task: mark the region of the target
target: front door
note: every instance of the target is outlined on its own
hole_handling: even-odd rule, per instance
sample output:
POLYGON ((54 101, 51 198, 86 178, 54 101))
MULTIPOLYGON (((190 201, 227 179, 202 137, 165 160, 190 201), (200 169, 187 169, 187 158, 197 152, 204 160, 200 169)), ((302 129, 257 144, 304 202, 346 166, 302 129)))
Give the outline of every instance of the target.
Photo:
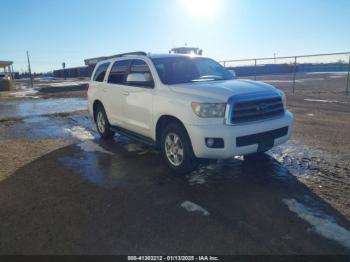
MULTIPOLYGON (((123 96, 122 113, 124 118, 125 124, 125 128, 129 130, 148 137, 152 137, 151 128, 153 124, 153 100, 154 88, 151 86, 147 86, 140 84, 135 84, 131 85, 127 83, 123 87, 123 96)), ((132 60, 130 68, 130 73, 141 73, 145 75, 145 78, 150 80, 150 82, 153 82, 152 75, 150 71, 149 67, 146 62, 140 59, 132 60)))

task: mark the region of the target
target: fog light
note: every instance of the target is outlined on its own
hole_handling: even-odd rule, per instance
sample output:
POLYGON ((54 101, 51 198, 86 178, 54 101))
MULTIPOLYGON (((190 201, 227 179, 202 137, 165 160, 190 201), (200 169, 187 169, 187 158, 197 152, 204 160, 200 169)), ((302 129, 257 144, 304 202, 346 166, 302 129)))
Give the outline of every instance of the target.
POLYGON ((205 138, 205 142, 207 147, 212 148, 224 148, 224 142, 222 138, 205 138))
POLYGON ((213 147, 215 142, 213 138, 208 138, 206 141, 207 146, 209 147, 213 147))

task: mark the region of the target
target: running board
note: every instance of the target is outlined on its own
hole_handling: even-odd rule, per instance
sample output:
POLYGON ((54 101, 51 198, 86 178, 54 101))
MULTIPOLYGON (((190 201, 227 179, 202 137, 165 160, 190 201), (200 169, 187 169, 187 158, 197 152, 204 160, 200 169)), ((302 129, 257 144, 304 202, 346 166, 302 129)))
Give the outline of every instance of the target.
POLYGON ((154 140, 150 138, 136 133, 120 127, 116 126, 111 126, 111 130, 117 133, 125 136, 131 139, 146 145, 149 146, 155 146, 156 144, 154 140))

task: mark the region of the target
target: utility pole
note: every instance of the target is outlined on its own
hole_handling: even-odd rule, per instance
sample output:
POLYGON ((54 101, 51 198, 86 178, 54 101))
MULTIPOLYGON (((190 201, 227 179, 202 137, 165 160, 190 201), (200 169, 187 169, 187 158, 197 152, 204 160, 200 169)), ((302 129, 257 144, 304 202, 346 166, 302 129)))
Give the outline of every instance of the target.
POLYGON ((346 91, 346 95, 348 95, 349 91, 350 76, 350 56, 349 54, 349 58, 348 71, 347 78, 346 91))
POLYGON ((64 77, 64 80, 66 80, 66 69, 65 71, 66 63, 64 62, 63 61, 62 65, 64 77))
POLYGON ((27 50, 27 55, 28 65, 29 75, 31 84, 31 88, 33 88, 33 80, 31 70, 30 60, 29 56, 29 52, 27 50))
POLYGON ((297 68, 297 56, 295 56, 294 61, 294 65, 293 80, 293 88, 292 86, 293 93, 294 95, 295 89, 296 80, 297 68))

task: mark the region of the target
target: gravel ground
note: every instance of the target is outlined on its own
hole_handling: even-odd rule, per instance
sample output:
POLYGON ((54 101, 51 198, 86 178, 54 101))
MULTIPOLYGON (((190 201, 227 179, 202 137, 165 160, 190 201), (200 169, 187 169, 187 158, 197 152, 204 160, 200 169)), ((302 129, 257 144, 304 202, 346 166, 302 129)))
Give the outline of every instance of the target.
POLYGON ((24 166, 41 157, 69 144, 69 142, 65 140, 61 139, 48 139, 30 140, 24 138, 18 139, 0 140, 0 157, 1 161, 0 170, 0 182, 4 180, 12 174, 17 170, 24 166))

